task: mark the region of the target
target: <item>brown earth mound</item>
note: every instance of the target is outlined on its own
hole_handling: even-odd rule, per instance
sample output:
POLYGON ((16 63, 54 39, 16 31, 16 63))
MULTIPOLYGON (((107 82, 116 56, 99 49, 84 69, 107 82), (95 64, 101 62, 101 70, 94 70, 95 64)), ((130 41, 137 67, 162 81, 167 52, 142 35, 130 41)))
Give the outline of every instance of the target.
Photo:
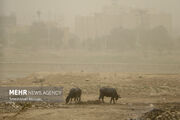
POLYGON ((171 110, 167 111, 160 109, 154 109, 150 111, 145 113, 141 116, 139 120, 180 120, 180 116, 179 116, 177 111, 175 111, 171 110))

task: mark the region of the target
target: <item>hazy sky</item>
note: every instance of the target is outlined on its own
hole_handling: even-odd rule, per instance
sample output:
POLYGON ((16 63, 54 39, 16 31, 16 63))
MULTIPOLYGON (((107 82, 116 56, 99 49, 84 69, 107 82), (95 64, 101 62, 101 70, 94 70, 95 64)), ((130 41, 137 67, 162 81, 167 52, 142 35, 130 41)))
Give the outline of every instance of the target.
MULTIPOLYGON (((101 11, 102 7, 105 6, 110 5, 112 0, 0 0, 0 9, 2 13, 2 4, 3 6, 3 13, 9 13, 13 12, 17 14, 18 18, 21 20, 23 19, 24 23, 30 21, 30 19, 35 19, 37 18, 36 13, 37 9, 42 11, 42 18, 49 19, 55 19, 55 17, 58 21, 63 16, 65 19, 66 24, 72 24, 74 16, 77 15, 81 15, 92 14, 97 11, 101 11)), ((153 9, 162 11, 172 13, 175 24, 176 25, 180 26, 180 22, 179 24, 180 18, 180 0, 117 0, 120 6, 126 7, 148 8, 152 8, 153 9)))

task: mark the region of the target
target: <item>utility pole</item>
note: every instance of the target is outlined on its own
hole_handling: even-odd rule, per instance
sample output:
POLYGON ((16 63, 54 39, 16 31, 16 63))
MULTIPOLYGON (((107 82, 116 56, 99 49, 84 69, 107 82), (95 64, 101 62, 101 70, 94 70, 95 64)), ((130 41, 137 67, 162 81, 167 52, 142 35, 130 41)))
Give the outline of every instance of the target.
POLYGON ((40 22, 41 15, 41 11, 38 10, 37 13, 38 19, 40 22))
POLYGON ((111 0, 112 2, 113 7, 114 6, 118 4, 118 0, 111 0))

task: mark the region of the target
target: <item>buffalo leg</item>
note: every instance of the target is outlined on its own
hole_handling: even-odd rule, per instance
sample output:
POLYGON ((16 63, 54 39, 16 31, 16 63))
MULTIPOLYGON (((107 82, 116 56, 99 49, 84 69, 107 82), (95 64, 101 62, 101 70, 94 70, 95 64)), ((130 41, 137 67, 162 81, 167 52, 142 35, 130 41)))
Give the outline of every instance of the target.
POLYGON ((101 98, 103 103, 104 103, 104 96, 100 95, 99 97, 99 101, 101 101, 101 98))
POLYGON ((113 97, 113 102, 115 105, 115 101, 113 97))
POLYGON ((102 102, 104 103, 104 95, 102 98, 102 102))
POLYGON ((80 97, 77 97, 76 101, 77 100, 78 103, 80 101, 80 97))
POLYGON ((102 97, 100 94, 99 99, 100 102, 102 98, 102 97))
POLYGON ((70 103, 72 103, 72 98, 70 98, 70 103))
POLYGON ((110 103, 112 103, 113 98, 111 96, 110 103))
POLYGON ((81 95, 79 98, 79 103, 81 100, 81 95))
POLYGON ((75 97, 74 100, 76 104, 78 100, 78 97, 75 97))

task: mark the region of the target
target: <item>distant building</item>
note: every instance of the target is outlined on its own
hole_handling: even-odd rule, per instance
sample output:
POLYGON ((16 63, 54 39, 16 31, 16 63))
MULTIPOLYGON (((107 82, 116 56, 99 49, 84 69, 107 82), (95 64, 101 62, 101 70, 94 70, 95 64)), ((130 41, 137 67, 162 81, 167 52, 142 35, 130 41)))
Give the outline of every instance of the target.
POLYGON ((15 32, 14 29, 16 27, 17 21, 16 16, 13 14, 9 15, 0 15, 0 44, 3 44, 1 45, 0 46, 9 46, 10 42, 11 42, 10 39, 11 34, 13 34, 15 32))
POLYGON ((12 14, 8 16, 2 15, 0 15, 0 26, 3 27, 7 27, 16 26, 17 22, 16 16, 13 14, 12 14))
POLYGON ((170 14, 164 13, 155 13, 157 14, 153 13, 155 14, 150 14, 150 21, 151 25, 150 23, 151 28, 158 26, 160 26, 160 25, 165 27, 168 31, 169 32, 171 33, 172 31, 172 16, 170 14))
POLYGON ((162 13, 153 13, 147 10, 142 9, 122 8, 116 5, 111 5, 113 6, 108 6, 103 8, 103 12, 99 13, 95 13, 94 15, 90 16, 76 16, 75 21, 75 31, 77 36, 82 40, 93 39, 101 37, 105 35, 108 35, 113 29, 121 27, 128 29, 140 29, 138 28, 145 29, 149 29, 158 26, 163 26, 170 32, 171 32, 172 26, 172 17, 170 14, 162 13))

